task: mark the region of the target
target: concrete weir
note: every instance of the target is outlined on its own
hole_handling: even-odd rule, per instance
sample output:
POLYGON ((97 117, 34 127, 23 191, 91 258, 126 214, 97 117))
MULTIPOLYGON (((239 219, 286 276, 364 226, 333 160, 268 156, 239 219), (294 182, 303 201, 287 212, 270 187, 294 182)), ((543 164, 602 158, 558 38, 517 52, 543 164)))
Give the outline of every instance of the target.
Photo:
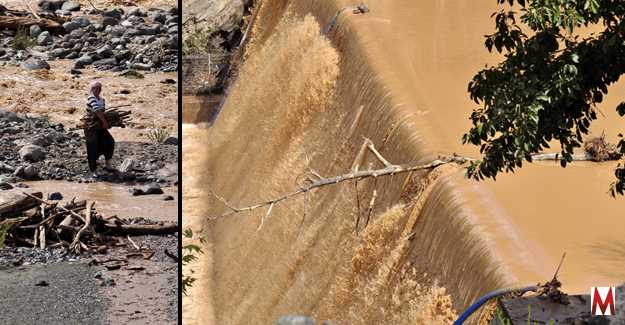
POLYGON ((183 123, 202 123, 211 121, 221 102, 223 96, 217 95, 200 95, 196 96, 183 96, 183 123))

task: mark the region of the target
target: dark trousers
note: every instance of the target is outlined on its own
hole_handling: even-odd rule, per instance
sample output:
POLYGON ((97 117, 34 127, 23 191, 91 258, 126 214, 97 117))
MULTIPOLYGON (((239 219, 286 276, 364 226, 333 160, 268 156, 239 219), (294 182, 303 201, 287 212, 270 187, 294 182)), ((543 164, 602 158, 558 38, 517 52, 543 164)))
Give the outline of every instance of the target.
POLYGON ((95 172, 97 159, 103 154, 107 160, 112 158, 114 151, 115 142, 113 138, 109 132, 105 129, 93 129, 91 130, 85 130, 85 134, 87 150, 87 156, 89 168, 91 172, 95 172))

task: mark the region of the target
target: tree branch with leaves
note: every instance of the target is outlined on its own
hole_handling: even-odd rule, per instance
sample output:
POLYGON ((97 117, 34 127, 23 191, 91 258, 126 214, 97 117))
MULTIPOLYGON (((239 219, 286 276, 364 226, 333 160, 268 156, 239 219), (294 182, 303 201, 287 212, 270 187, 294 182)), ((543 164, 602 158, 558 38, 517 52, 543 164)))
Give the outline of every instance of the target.
MULTIPOLYGON (((574 150, 583 144, 583 136, 588 134, 591 122, 597 118, 597 106, 608 92, 608 86, 616 82, 625 71, 625 2, 606 0, 497 0, 500 5, 508 3, 512 9, 504 9, 493 14, 496 27, 495 33, 486 36, 485 45, 489 51, 496 50, 506 56, 502 63, 479 71, 468 85, 469 97, 481 106, 471 113, 472 128, 462 137, 463 143, 479 146, 482 159, 471 162, 467 169, 467 175, 473 179, 495 178, 499 172, 511 172, 521 167, 524 161, 532 162, 532 155, 548 148, 551 141, 558 141, 561 147, 560 162, 563 168, 573 160, 574 150), (592 25, 602 26, 601 32, 584 36, 579 35, 580 29, 592 25), (519 23, 518 18, 531 32, 526 33, 519 23)), ((615 171, 616 180, 610 186, 610 195, 625 194, 625 165, 619 164, 615 171)), ((625 153, 625 141, 620 134, 617 148, 621 155, 625 153)), ((620 116, 625 115, 625 101, 615 108, 620 116)))

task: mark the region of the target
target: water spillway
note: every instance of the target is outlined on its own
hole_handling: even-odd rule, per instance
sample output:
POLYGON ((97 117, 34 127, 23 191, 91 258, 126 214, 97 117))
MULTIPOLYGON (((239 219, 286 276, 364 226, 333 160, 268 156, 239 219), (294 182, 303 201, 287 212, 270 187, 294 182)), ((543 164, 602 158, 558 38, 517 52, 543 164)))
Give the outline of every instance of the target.
MULTIPOLYGON (((500 287, 549 280, 564 250, 568 254, 560 276, 566 290, 583 293, 592 285, 608 285, 624 279, 625 201, 611 199, 606 193, 615 164, 575 163, 564 169, 552 164, 536 163, 510 175, 501 175, 497 180, 478 183, 464 179, 462 169, 453 166, 369 180, 326 187, 275 206, 259 230, 266 208, 202 223, 210 249, 210 266, 205 274, 210 290, 203 291, 213 310, 210 320, 217 324, 270 323, 281 315, 298 313, 348 324, 401 323, 450 323, 456 310, 461 310, 481 294, 500 287), (355 223, 377 190, 370 223, 356 231, 355 223)), ((213 192, 239 208, 272 198, 295 189, 303 174, 312 169, 325 176, 347 173, 365 137, 370 138, 385 158, 394 163, 427 163, 441 154, 458 153, 477 156, 476 149, 460 145, 460 136, 470 127, 468 117, 474 105, 468 98, 465 86, 477 70, 500 59, 483 49, 483 35, 491 32, 493 24, 489 17, 496 8, 493 1, 368 1, 370 12, 364 15, 340 14, 335 28, 325 37, 320 32, 340 9, 356 2, 267 0, 262 3, 245 60, 219 115, 210 129, 202 130, 204 155, 193 176, 205 199, 184 211, 197 216, 215 216, 229 210, 213 192)), ((613 109, 625 87, 617 83, 601 109, 606 115, 596 122, 592 131, 614 138, 621 123, 613 109)), ((371 155, 362 166, 380 167, 371 155)))

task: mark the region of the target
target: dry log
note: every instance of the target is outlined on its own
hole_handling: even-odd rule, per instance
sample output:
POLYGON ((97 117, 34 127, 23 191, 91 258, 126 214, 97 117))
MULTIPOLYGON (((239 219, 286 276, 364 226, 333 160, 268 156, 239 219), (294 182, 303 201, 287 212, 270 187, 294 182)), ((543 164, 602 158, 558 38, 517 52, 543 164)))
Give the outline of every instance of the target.
POLYGON ((17 217, 23 212, 29 210, 38 206, 40 202, 36 199, 42 198, 42 193, 39 192, 31 194, 27 197, 25 197, 18 192, 10 191, 2 191, 0 194, 0 220, 8 218, 17 217))
POLYGON ((107 230, 106 231, 107 234, 124 235, 154 235, 169 234, 173 234, 179 230, 177 224, 170 223, 166 223, 162 225, 150 225, 128 224, 116 225, 108 223, 105 223, 104 226, 107 230))
POLYGON ((0 29, 5 29, 16 30, 22 28, 30 28, 30 26, 37 25, 43 29, 55 33, 61 33, 63 29, 61 24, 53 20, 45 18, 37 19, 32 17, 24 16, 0 16, 0 29))

